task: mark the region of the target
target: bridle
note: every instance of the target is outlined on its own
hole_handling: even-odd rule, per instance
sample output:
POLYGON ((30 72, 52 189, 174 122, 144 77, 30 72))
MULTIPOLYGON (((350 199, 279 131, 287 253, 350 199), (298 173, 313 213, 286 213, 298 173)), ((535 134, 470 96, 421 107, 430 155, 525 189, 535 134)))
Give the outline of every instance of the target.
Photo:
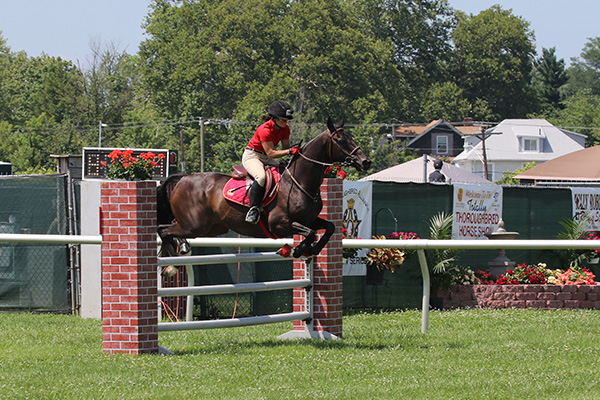
MULTIPOLYGON (((355 152, 361 148, 357 144, 356 147, 350 152, 341 147, 333 137, 336 133, 344 129, 340 127, 334 131, 329 133, 328 153, 329 159, 332 159, 332 143, 336 145, 337 147, 346 157, 342 164, 346 166, 352 165, 353 157, 352 157, 355 152)), ((308 157, 301 152, 297 153, 303 158, 308 161, 317 164, 325 166, 333 166, 335 163, 327 163, 316 160, 308 157)), ((310 142, 306 145, 310 144, 310 142)))
MULTIPOLYGON (((337 142, 333 137, 337 133, 342 130, 342 126, 333 131, 328 134, 330 140, 329 141, 328 151, 329 159, 332 159, 332 143, 334 143, 337 147, 346 157, 342 164, 347 166, 352 165, 353 157, 352 157, 355 152, 361 148, 357 144, 356 147, 349 152, 340 146, 337 142)), ((302 187, 289 170, 288 168, 292 161, 285 168, 284 173, 287 172, 291 179, 294 183, 301 191, 315 202, 317 202, 320 197, 320 189, 315 196, 311 195, 307 190, 302 187)), ((311 158, 303 154, 303 152, 298 152, 297 154, 306 160, 315 164, 324 166, 326 167, 330 167, 334 165, 334 163, 328 163, 319 161, 311 158)), ((306 145, 308 146, 312 140, 306 145)), ((313 140, 317 139, 315 137, 313 140)))

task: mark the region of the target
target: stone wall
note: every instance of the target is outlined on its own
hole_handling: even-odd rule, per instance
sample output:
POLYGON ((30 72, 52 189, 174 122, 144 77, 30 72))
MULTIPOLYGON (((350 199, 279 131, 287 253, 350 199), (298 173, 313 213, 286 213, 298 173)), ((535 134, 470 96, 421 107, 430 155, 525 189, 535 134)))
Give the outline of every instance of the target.
POLYGON ((448 309, 459 308, 527 308, 550 309, 600 309, 600 285, 546 285, 525 284, 521 285, 468 285, 454 286, 444 293, 444 308, 448 309))

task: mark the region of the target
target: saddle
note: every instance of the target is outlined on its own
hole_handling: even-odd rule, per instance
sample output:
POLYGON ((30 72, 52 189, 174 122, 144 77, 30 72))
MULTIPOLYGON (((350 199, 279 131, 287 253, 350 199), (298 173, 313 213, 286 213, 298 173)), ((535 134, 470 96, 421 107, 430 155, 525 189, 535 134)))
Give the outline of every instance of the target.
MULTIPOLYGON (((226 200, 248 207, 250 206, 250 201, 248 196, 248 192, 253 182, 253 178, 248 173, 244 167, 240 165, 233 166, 234 170, 230 179, 225 185, 223 189, 223 195, 226 200)), ((263 205, 265 206, 271 203, 276 198, 279 188, 279 181, 281 174, 277 166, 265 166, 266 178, 266 188, 263 200, 263 205)))

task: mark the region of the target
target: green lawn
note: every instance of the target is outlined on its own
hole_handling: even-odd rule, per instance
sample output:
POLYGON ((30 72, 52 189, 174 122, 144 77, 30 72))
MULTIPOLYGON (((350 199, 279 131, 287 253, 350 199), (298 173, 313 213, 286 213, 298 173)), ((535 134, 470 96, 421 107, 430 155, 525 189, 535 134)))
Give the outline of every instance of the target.
POLYGON ((136 356, 103 354, 100 321, 60 315, 0 314, 0 399, 275 399, 400 399, 600 399, 600 312, 592 310, 579 311, 509 310, 432 311, 429 333, 420 334, 420 312, 355 313, 344 317, 344 339, 336 341, 278 341, 276 336, 291 329, 291 323, 232 329, 160 333, 160 344, 177 354, 169 356, 149 355, 136 356))

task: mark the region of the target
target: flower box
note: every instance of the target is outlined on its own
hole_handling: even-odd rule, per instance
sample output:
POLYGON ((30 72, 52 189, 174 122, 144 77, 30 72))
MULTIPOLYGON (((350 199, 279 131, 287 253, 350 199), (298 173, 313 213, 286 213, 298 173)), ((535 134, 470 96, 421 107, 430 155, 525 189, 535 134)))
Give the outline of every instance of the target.
POLYGON ((600 309, 600 284, 592 285, 567 285, 524 284, 520 285, 461 285, 453 286, 439 295, 444 298, 444 309, 469 308, 527 308, 550 309, 600 309))

